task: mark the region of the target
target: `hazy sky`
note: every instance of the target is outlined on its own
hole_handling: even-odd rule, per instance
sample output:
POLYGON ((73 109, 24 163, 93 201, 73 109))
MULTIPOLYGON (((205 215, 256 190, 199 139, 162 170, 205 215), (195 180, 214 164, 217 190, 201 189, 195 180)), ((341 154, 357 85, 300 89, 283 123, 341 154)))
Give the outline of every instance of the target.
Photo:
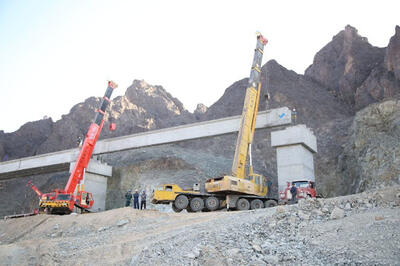
POLYGON ((122 95, 134 79, 143 79, 153 85, 162 85, 167 91, 180 100, 189 111, 193 111, 199 102, 209 106, 219 99, 227 87, 237 80, 248 77, 255 45, 255 32, 260 30, 269 40, 263 62, 274 59, 287 68, 302 74, 311 63, 315 54, 348 24, 353 26, 375 46, 384 47, 394 33, 395 25, 400 23, 399 15, 400 1, 227 1, 175 1, 61 0, 0 0, 0 129, 9 132, 14 131, 27 122, 41 119, 46 115, 58 121, 62 114, 67 114, 73 106, 91 96, 103 96, 109 78, 120 84, 113 96, 122 95))

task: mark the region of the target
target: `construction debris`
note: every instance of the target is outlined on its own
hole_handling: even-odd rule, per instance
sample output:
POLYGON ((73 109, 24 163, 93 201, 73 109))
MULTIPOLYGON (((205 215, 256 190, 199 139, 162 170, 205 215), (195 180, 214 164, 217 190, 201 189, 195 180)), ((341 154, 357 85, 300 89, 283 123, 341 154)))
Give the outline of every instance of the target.
POLYGON ((310 199, 300 200, 298 204, 281 206, 273 208, 236 212, 174 213, 164 213, 153 210, 138 211, 128 207, 99 213, 58 216, 40 215, 10 220, 0 221, 0 261, 6 265, 26 265, 30 264, 51 265, 103 264, 130 265, 263 265, 301 264, 308 265, 351 264, 398 264, 400 257, 398 250, 400 243, 400 186, 348 196, 326 199, 310 199), (345 215, 331 216, 338 208, 345 215))

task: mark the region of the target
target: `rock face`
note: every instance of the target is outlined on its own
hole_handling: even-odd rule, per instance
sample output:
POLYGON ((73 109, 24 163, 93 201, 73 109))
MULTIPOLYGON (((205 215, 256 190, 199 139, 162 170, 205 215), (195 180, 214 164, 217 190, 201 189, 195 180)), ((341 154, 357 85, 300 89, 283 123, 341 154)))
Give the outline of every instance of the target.
POLYGON ((32 156, 38 154, 37 147, 46 141, 50 135, 50 133, 53 129, 54 122, 50 119, 45 119, 33 122, 29 122, 24 125, 19 129, 12 133, 6 133, 0 132, 0 160, 8 160, 23 157, 32 156))
POLYGON ((304 72, 306 76, 320 83, 337 95, 355 111, 357 111, 365 107, 369 104, 393 97, 397 97, 400 92, 399 76, 400 46, 400 28, 396 26, 395 34, 391 39, 387 48, 383 48, 373 47, 366 38, 359 35, 356 29, 348 25, 345 30, 333 37, 332 41, 328 44, 316 54, 313 64, 304 72))
POLYGON ((355 94, 356 90, 366 79, 375 67, 382 64, 384 57, 385 49, 374 47, 368 43, 367 38, 363 37, 358 34, 356 29, 349 25, 345 29, 333 37, 332 41, 328 44, 316 54, 313 64, 305 71, 305 75, 319 82, 338 95, 348 104, 353 107, 355 104, 355 94))
POLYGON ((391 185, 400 183, 400 147, 399 143, 400 135, 400 101, 396 100, 390 100, 379 104, 374 104, 357 113, 350 129, 350 139, 346 144, 343 153, 339 156, 338 170, 339 182, 343 195, 347 194, 367 190, 384 185, 391 185))
POLYGON ((95 111, 98 107, 100 103, 100 98, 92 97, 83 102, 76 105, 72 108, 69 114, 63 115, 61 119, 54 123, 53 127, 47 139, 37 147, 37 154, 41 154, 46 153, 53 152, 64 149, 67 149, 78 146, 78 137, 84 137, 90 124, 91 124, 94 117, 95 111))
MULTIPOLYGON (((187 123, 193 120, 193 116, 184 108, 182 103, 177 99, 173 97, 161 86, 152 86, 143 81, 134 80, 133 84, 127 89, 125 95, 126 101, 132 104, 140 113, 142 118, 146 121, 144 125, 147 129, 162 128, 187 123)), ((111 116, 116 116, 122 111, 117 108, 112 108, 111 116)))
POLYGON ((393 72, 394 76, 397 80, 400 80, 400 27, 396 26, 395 30, 395 34, 390 40, 389 44, 387 48, 384 64, 385 68, 390 72, 393 72))
MULTIPOLYGON (((107 128, 111 120, 117 123, 117 129, 113 132, 106 130, 102 131, 100 138, 105 138, 114 137, 183 124, 189 123, 195 120, 194 115, 188 112, 180 101, 173 97, 160 86, 152 86, 143 81, 134 80, 132 85, 127 89, 124 96, 115 98, 110 105, 109 110, 106 114, 104 127, 107 128)), ((76 147, 78 143, 78 137, 84 138, 88 128, 92 122, 95 115, 95 111, 99 106, 101 99, 100 97, 92 97, 87 99, 82 103, 75 105, 67 115, 63 115, 61 119, 55 123, 50 119, 42 120, 28 123, 23 126, 17 131, 13 133, 0 134, 0 153, 2 159, 7 154, 8 160, 11 159, 52 152, 69 148, 76 147)))
POLYGON ((194 111, 194 115, 196 118, 196 120, 202 120, 204 116, 205 112, 206 113, 208 109, 208 107, 201 103, 200 104, 199 103, 194 111))
POLYGON ((356 90, 356 111, 366 106, 371 103, 377 102, 383 99, 399 98, 400 92, 400 27, 396 25, 395 35, 391 38, 385 54, 384 62, 373 69, 368 77, 360 87, 356 90))

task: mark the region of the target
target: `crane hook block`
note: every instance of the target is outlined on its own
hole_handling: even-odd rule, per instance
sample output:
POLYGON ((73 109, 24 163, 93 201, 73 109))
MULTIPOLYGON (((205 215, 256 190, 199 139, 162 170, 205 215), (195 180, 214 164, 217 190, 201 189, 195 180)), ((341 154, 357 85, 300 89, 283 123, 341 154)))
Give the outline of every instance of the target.
POLYGON ((269 42, 268 41, 260 32, 257 32, 256 35, 257 35, 257 39, 264 45, 265 45, 269 42))
POLYGON ((108 86, 112 88, 113 89, 115 89, 119 86, 113 81, 108 81, 108 86))

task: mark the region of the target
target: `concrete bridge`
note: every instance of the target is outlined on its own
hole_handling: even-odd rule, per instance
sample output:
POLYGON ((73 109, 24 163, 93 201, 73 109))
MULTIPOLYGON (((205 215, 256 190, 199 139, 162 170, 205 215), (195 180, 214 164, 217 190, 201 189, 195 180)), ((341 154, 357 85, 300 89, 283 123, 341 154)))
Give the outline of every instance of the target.
MULTIPOLYGON (((150 146, 159 145, 187 140, 203 138, 227 134, 237 132, 239 128, 241 116, 236 116, 190 124, 146 132, 142 133, 101 140, 96 145, 93 155, 97 155, 150 146)), ((76 148, 74 149, 66 150, 13 160, 0 163, 0 180, 8 179, 46 173, 69 170, 72 162, 75 162, 80 150, 76 148)), ((287 125, 291 123, 291 111, 285 106, 280 108, 259 112, 257 119, 256 128, 269 128, 279 126, 287 125)))

